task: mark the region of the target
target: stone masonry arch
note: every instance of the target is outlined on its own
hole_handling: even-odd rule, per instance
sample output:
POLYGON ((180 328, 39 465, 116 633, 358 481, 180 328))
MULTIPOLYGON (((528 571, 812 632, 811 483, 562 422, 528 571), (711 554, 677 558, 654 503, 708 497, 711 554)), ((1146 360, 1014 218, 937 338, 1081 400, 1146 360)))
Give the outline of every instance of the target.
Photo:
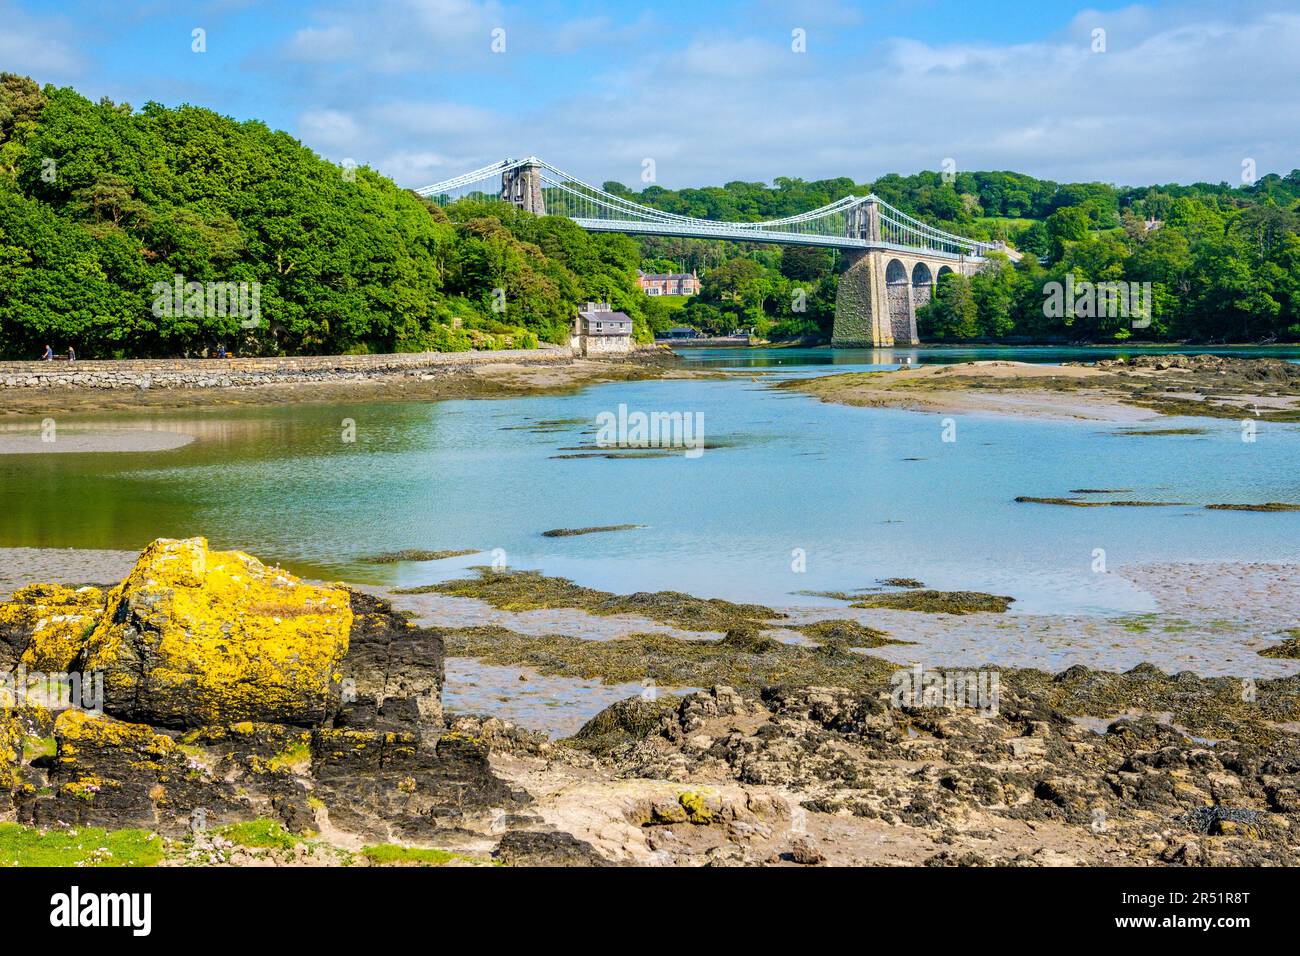
POLYGON ((915 315, 917 308, 929 301, 940 277, 949 272, 971 275, 983 265, 983 260, 897 251, 890 249, 855 249, 844 252, 846 266, 839 279, 832 346, 839 348, 867 348, 918 344, 915 315))

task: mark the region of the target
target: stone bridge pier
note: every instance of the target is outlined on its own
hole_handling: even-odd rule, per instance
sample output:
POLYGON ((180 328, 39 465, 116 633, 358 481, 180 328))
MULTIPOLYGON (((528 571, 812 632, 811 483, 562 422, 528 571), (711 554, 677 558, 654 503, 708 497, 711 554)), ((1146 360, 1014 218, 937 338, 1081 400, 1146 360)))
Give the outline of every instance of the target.
POLYGON ((541 175, 541 167, 536 165, 524 165, 503 173, 499 198, 535 215, 542 216, 546 214, 541 175))
POLYGON ((832 337, 832 348, 882 347, 919 344, 915 310, 929 302, 940 276, 947 272, 973 273, 979 265, 962 257, 947 258, 916 253, 871 249, 845 250, 847 267, 840 277, 832 337))

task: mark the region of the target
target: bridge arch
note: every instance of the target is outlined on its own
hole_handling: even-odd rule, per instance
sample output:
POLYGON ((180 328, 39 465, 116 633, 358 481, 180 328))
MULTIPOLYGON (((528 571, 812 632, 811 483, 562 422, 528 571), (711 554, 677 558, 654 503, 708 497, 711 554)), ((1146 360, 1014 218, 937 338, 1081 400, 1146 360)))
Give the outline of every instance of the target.
POLYGON ((911 344, 915 339, 913 328, 914 318, 911 283, 908 270, 901 260, 895 258, 888 261, 885 272, 885 279, 889 324, 894 342, 911 344))
POLYGON ((929 265, 923 261, 918 261, 912 269, 912 301, 914 309, 919 309, 930 301, 935 281, 934 275, 929 265))

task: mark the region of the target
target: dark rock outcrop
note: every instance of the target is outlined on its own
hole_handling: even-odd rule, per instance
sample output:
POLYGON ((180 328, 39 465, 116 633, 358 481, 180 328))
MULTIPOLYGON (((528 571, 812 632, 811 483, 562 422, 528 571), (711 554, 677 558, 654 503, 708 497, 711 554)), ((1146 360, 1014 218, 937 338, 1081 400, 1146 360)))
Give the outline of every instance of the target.
POLYGON ((520 830, 509 832, 502 838, 495 851, 496 858, 506 865, 518 867, 606 867, 616 865, 603 857, 589 844, 568 833, 561 832, 520 830))

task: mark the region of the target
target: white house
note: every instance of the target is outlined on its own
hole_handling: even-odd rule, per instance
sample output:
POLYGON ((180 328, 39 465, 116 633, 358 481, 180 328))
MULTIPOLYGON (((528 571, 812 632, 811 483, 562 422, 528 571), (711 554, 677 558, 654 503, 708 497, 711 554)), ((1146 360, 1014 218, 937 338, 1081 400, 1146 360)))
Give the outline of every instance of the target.
POLYGON ((570 344, 576 354, 586 356, 625 353, 631 351, 632 331, 632 319, 623 312, 611 310, 607 303, 588 302, 577 314, 570 344))

